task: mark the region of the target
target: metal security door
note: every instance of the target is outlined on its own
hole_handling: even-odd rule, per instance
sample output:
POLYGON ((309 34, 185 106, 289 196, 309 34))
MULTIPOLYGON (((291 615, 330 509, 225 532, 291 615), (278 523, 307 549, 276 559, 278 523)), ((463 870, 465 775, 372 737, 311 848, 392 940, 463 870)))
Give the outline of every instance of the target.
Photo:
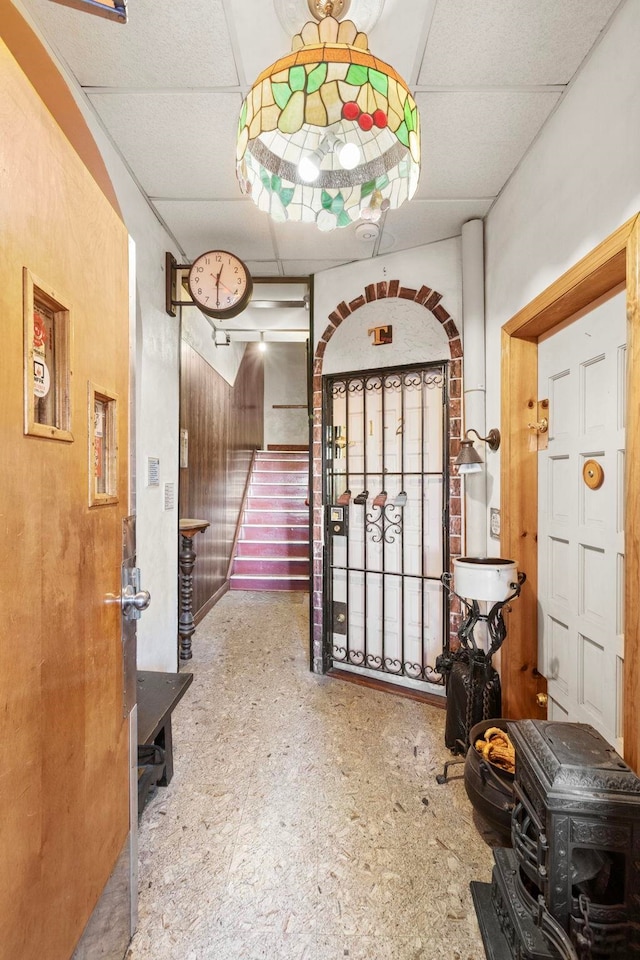
POLYGON ((539 345, 539 397, 549 399, 549 449, 539 452, 539 666, 548 680, 549 718, 591 724, 622 754, 623 625, 622 620, 624 588, 624 467, 626 388, 626 315, 624 294, 619 294, 539 345))
POLYGON ((327 542, 325 636, 327 658, 333 666, 444 694, 441 678, 435 671, 435 660, 447 644, 448 600, 439 577, 449 566, 448 537, 448 466, 446 454, 448 431, 446 372, 444 364, 337 375, 325 379, 324 409, 325 439, 324 465, 327 542))

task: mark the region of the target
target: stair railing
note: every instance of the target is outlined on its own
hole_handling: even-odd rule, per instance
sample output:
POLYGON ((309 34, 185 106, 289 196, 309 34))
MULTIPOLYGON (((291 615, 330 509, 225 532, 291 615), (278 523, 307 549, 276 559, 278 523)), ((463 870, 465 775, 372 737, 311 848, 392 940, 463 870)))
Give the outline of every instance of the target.
POLYGON ((238 514, 236 522, 236 526, 230 554, 226 577, 227 583, 229 583, 235 558, 237 546, 241 531, 246 502, 253 472, 255 461, 257 457, 257 450, 253 449, 252 454, 238 514))

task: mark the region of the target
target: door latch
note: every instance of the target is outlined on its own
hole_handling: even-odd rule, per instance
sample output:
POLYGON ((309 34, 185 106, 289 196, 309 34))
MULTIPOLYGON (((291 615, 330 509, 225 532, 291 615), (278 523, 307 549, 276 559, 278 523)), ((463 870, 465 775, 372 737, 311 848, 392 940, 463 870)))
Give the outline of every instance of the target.
POLYGON ((140 589, 140 569, 136 567, 123 567, 122 580, 121 604, 124 618, 128 620, 135 620, 140 619, 142 611, 147 609, 150 603, 150 592, 140 589))
MULTIPOLYGON (((537 402, 537 421, 528 423, 528 428, 530 432, 530 449, 534 451, 544 450, 548 448, 549 438, 549 402, 547 398, 537 402)), ((528 405, 533 406, 533 401, 528 405)))

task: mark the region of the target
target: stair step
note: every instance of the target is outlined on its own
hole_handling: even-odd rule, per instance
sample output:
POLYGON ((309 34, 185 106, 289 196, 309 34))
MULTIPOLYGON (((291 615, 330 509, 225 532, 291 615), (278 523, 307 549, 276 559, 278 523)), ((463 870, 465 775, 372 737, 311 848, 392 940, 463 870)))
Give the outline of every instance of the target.
POLYGON ((241 539, 260 540, 282 540, 292 539, 296 541, 303 541, 308 539, 309 528, 308 525, 295 525, 291 524, 283 525, 263 524, 265 525, 253 524, 242 524, 241 539))
POLYGON ((270 496, 262 497, 248 496, 245 503, 245 510, 289 510, 304 511, 306 516, 308 516, 308 507, 305 503, 306 495, 306 487, 305 490, 300 492, 297 496, 283 496, 276 494, 270 496))
POLYGON ((232 576, 248 575, 269 576, 289 576, 293 575, 309 577, 309 558, 271 557, 266 558, 254 557, 237 557, 234 562, 232 576))
POLYGON ((306 499, 307 493, 307 484, 279 483, 272 483, 258 482, 260 483, 251 482, 248 494, 250 496, 260 496, 264 497, 281 496, 301 496, 306 499))
POLYGON ((279 473, 284 471, 307 474, 308 472, 308 460, 289 460, 285 461, 261 459, 254 464, 254 472, 272 472, 279 473))
POLYGON ((266 470, 253 470, 251 481, 252 483, 281 484, 293 484, 308 485, 308 472, 305 470, 297 471, 285 470, 272 471, 266 470))
POLYGON ((254 510, 256 509, 245 508, 243 519, 243 526, 246 524, 271 525, 275 524, 280 526, 290 524, 299 525, 308 524, 308 509, 289 510, 272 507, 273 508, 254 510))
POLYGON ((241 540, 237 541, 236 557, 247 557, 251 558, 262 557, 285 557, 309 559, 309 544, 308 540, 300 541, 287 540, 283 541, 273 540, 241 540))
POLYGON ((246 575, 236 577, 232 575, 230 579, 230 589, 251 590, 255 591, 262 590, 266 591, 281 590, 297 590, 304 591, 309 589, 309 577, 303 577, 288 576, 282 577, 266 577, 246 575))
POLYGON ((309 453, 305 450, 289 451, 266 451, 256 451, 256 459, 262 460, 267 459, 284 460, 295 459, 293 460, 303 459, 308 461, 309 457, 309 453))

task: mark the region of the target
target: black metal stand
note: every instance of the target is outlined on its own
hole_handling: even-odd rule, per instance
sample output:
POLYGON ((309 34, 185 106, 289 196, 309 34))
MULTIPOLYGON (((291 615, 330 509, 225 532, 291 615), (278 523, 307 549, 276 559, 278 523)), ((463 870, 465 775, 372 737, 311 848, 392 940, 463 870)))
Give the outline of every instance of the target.
MULTIPOLYGON (((494 603, 487 613, 481 613, 478 599, 468 600, 451 590, 452 575, 446 572, 441 578, 444 585, 460 602, 467 613, 458 630, 460 650, 455 653, 445 653, 436 661, 436 668, 445 678, 447 685, 447 708, 446 735, 450 741, 446 743, 454 753, 466 754, 469 748, 469 734, 473 726, 481 721, 500 716, 501 704, 499 678, 491 663, 493 655, 501 648, 507 632, 503 617, 504 608, 520 594, 526 575, 519 572, 517 582, 510 584, 511 593, 504 600, 494 603), (486 652, 477 645, 474 634, 478 623, 486 623, 489 642, 489 646, 486 652), (464 694, 466 700, 463 716, 460 707, 461 696, 454 697, 450 695, 450 680, 456 676, 461 686, 457 692, 464 694), (462 732, 462 736, 449 735, 451 730, 462 732), (459 679, 462 674, 465 681, 459 679)), ((461 760, 445 762, 443 773, 436 776, 436 783, 443 784, 448 781, 450 766, 465 762, 461 760)))

